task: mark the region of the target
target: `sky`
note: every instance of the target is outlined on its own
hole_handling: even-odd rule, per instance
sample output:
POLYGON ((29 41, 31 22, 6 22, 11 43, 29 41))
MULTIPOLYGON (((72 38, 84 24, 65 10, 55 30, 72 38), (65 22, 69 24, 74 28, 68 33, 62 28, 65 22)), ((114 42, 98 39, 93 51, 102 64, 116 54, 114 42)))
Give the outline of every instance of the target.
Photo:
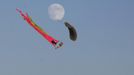
POLYGON ((0 75, 134 75, 134 0, 0 0, 0 58, 0 75), (57 22, 53 21, 49 18, 48 11, 48 6, 54 3, 59 3, 63 5, 65 9, 64 21, 68 21, 70 23, 76 28, 78 35, 77 41, 74 42, 69 39, 69 34, 67 29, 62 22, 57 22), (51 44, 50 44, 32 28, 24 21, 16 10, 18 8, 29 14, 36 23, 52 36, 60 41, 64 42, 64 46, 56 50, 51 44))

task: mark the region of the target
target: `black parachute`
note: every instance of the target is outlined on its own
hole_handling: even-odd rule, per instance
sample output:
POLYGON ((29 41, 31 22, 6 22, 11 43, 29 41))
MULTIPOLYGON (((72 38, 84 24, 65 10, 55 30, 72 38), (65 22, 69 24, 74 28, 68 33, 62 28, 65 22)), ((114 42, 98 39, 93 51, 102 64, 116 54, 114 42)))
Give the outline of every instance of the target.
POLYGON ((75 28, 69 23, 68 22, 64 22, 65 26, 68 28, 69 32, 70 38, 72 41, 76 41, 77 37, 77 33, 75 28))

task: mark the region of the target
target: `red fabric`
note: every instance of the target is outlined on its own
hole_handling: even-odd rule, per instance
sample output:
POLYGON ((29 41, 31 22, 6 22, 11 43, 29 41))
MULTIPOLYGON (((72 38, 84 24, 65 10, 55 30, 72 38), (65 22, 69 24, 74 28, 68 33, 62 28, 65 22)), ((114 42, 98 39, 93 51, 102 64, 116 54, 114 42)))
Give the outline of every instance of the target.
POLYGON ((59 41, 49 35, 43 31, 38 27, 35 25, 34 24, 30 17, 29 17, 27 13, 26 14, 26 15, 22 13, 22 11, 18 9, 16 9, 24 19, 24 21, 25 19, 30 26, 31 26, 39 33, 49 42, 54 46, 56 45, 51 42, 54 41, 57 43, 59 41))

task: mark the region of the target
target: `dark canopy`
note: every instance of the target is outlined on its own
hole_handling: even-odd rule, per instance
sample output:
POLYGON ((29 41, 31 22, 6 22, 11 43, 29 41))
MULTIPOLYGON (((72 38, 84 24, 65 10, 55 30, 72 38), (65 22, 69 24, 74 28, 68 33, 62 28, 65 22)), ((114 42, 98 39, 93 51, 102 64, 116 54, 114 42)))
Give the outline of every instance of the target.
POLYGON ((68 22, 64 22, 65 26, 68 28, 69 32, 70 38, 72 41, 76 41, 77 37, 77 33, 75 28, 70 24, 68 22))

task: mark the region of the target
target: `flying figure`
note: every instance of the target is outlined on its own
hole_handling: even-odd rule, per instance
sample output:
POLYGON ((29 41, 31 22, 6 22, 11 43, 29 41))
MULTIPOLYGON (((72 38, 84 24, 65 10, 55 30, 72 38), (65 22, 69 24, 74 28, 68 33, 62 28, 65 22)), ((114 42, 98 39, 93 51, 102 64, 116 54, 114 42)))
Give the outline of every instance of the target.
POLYGON ((25 15, 21 10, 17 9, 16 9, 24 19, 28 24, 32 27, 41 35, 50 43, 56 48, 56 49, 61 47, 63 44, 63 42, 61 42, 58 40, 57 40, 51 36, 47 33, 40 27, 34 22, 33 21, 29 15, 27 14, 29 13, 25 13, 25 15))

